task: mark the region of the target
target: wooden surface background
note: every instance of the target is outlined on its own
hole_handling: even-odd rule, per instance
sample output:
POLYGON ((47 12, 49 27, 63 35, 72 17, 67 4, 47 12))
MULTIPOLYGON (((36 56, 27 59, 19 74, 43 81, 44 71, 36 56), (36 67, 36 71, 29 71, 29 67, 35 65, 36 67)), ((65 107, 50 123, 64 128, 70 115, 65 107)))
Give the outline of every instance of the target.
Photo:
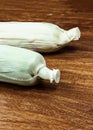
POLYGON ((24 87, 10 84, 0 83, 0 130, 93 130, 93 4, 92 0, 33 0, 0 0, 0 21, 39 21, 50 22, 56 24, 65 29, 69 29, 76 26, 80 27, 82 35, 79 41, 72 42, 66 47, 59 52, 47 55, 48 54, 44 54, 48 67, 53 68, 59 68, 61 71, 61 80, 59 84, 40 83, 36 86, 30 87, 24 87))

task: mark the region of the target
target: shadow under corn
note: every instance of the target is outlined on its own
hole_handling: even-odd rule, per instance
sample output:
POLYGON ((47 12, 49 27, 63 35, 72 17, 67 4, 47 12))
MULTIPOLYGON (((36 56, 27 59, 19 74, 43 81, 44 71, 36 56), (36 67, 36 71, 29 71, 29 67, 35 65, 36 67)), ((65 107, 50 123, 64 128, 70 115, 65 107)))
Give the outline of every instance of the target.
POLYGON ((8 90, 8 89, 16 91, 29 91, 33 90, 42 91, 49 91, 47 92, 55 91, 57 88, 58 84, 52 83, 52 84, 48 82, 39 80, 40 81, 36 81, 38 82, 34 85, 28 86, 24 86, 10 83, 0 82, 0 89, 3 89, 8 90))
POLYGON ((47 56, 45 55, 49 56, 53 56, 61 54, 70 53, 72 53, 78 50, 78 47, 72 46, 67 46, 63 48, 54 52, 44 53, 40 53, 44 56, 47 56))

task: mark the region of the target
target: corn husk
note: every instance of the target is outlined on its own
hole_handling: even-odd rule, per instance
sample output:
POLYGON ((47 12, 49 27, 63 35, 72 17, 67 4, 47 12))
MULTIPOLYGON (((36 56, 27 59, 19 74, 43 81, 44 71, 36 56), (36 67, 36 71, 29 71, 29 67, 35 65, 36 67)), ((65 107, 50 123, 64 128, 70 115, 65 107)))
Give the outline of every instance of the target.
POLYGON ((32 85, 37 82, 37 79, 38 77, 45 80, 50 80, 51 84, 54 80, 57 83, 59 83, 60 77, 60 71, 57 69, 52 70, 47 67, 46 64, 46 63, 42 55, 36 52, 32 51, 31 51, 27 49, 20 48, 7 45, 0 45, 0 81, 11 83, 13 83, 21 85, 32 85))
POLYGON ((80 31, 78 27, 76 27, 67 31, 61 28, 54 24, 41 22, 0 22, 0 44, 3 45, 10 45, 18 47, 26 48, 32 50, 40 52, 53 52, 62 48, 67 45, 68 45, 68 43, 74 40, 78 40, 80 37, 80 31))

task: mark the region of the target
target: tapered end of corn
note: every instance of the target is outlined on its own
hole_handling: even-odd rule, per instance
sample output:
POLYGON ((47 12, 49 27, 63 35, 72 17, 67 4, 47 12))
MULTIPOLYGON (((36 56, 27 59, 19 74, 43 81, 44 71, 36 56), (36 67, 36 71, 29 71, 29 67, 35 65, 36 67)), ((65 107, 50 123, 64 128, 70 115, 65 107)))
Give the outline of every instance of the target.
POLYGON ((60 70, 56 69, 54 69, 53 68, 51 77, 50 82, 52 83, 54 81, 57 83, 59 83, 60 79, 60 70))
POLYGON ((74 27, 76 28, 73 28, 67 31, 63 31, 60 36, 60 43, 57 44, 60 44, 61 46, 65 45, 64 46, 68 44, 70 42, 74 40, 79 40, 79 39, 81 35, 80 29, 78 27, 74 27))
POLYGON ((73 28, 67 31, 67 35, 70 40, 79 40, 81 33, 80 34, 80 29, 78 27, 74 27, 76 28, 73 28))

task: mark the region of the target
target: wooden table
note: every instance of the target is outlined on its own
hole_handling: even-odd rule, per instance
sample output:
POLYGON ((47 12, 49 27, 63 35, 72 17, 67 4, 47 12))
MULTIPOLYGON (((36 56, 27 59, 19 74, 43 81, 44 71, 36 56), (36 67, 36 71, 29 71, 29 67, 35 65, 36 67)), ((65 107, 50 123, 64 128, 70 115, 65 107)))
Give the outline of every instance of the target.
POLYGON ((10 84, 0 83, 0 130, 93 130, 93 4, 92 0, 45 0, 4 0, 0 0, 0 21, 39 21, 50 22, 56 24, 65 29, 70 29, 70 28, 78 26, 81 30, 82 35, 79 41, 72 42, 66 47, 58 52, 51 54, 44 54, 48 67, 53 68, 59 68, 62 74, 60 83, 58 84, 41 83, 36 86, 30 87, 24 87, 10 84))

